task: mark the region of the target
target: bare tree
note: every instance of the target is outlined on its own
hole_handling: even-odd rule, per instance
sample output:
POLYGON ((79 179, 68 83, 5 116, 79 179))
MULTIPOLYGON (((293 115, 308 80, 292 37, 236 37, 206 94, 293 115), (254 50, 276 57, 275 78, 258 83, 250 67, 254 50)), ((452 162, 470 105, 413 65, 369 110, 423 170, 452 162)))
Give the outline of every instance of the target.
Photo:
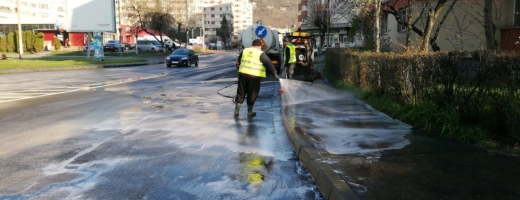
POLYGON ((438 24, 437 22, 444 7, 448 2, 448 0, 432 0, 430 1, 420 1, 416 2, 420 7, 420 12, 409 15, 410 19, 405 19, 400 15, 399 10, 396 6, 400 1, 388 1, 384 4, 388 9, 385 10, 394 16, 399 24, 406 26, 410 28, 418 35, 422 38, 422 42, 420 46, 420 49, 425 52, 429 51, 430 47, 435 51, 440 51, 440 47, 437 45, 436 41, 438 37, 439 32, 446 18, 451 12, 451 11, 458 0, 451 0, 452 2, 448 8, 447 12, 442 18, 438 24), (415 17, 414 21, 410 18, 415 17), (434 27, 436 23, 438 27, 434 27))
POLYGON ((169 27, 176 21, 171 12, 172 8, 168 5, 163 5, 163 2, 160 0, 154 0, 152 4, 147 1, 137 0, 131 0, 126 3, 127 9, 134 11, 134 13, 128 16, 129 20, 139 25, 141 30, 147 33, 155 38, 163 47, 163 52, 166 52, 164 41, 162 37, 169 27), (153 30, 158 31, 158 37, 156 34, 153 30))
POLYGON ((146 13, 143 18, 143 21, 145 25, 143 29, 145 32, 153 36, 156 40, 160 42, 163 47, 163 53, 166 53, 166 47, 164 43, 163 36, 163 34, 170 25, 174 23, 175 20, 171 14, 164 12, 160 12, 156 11, 154 12, 146 13), (147 29, 147 27, 148 27, 159 32, 159 38, 152 32, 147 29))
POLYGON ((309 0, 307 4, 308 12, 307 16, 305 20, 307 24, 312 25, 317 28, 320 35, 320 40, 323 46, 324 39, 328 29, 330 30, 331 25, 338 22, 342 20, 346 21, 350 21, 353 16, 352 9, 356 8, 358 4, 356 1, 328 0, 327 3, 324 3, 320 0, 309 0))
POLYGON ((178 35, 183 29, 183 26, 188 27, 188 22, 189 20, 187 2, 186 0, 170 0, 170 10, 174 18, 177 25, 177 31, 178 35))
POLYGON ((381 20, 380 22, 381 16, 379 11, 381 10, 381 0, 373 0, 373 4, 374 2, 376 12, 375 17, 375 25, 374 23, 375 29, 375 50, 376 52, 380 52, 381 46, 381 41, 380 37, 381 31, 380 32, 381 24, 381 20))
POLYGON ((502 0, 484 0, 484 2, 478 1, 463 0, 464 6, 469 9, 464 9, 464 13, 469 16, 484 28, 485 41, 485 45, 487 50, 493 51, 497 50, 498 46, 498 42, 496 39, 497 30, 497 26, 502 18, 501 5, 505 2, 502 0))

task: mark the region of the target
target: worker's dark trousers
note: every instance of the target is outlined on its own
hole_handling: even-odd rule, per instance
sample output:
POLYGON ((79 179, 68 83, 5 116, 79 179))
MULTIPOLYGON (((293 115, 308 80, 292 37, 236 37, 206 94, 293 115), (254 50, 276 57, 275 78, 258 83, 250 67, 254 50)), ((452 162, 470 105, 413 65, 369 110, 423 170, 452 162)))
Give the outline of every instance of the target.
POLYGON ((261 81, 261 77, 240 73, 239 74, 238 79, 237 96, 236 103, 240 103, 241 104, 243 103, 246 96, 247 96, 247 105, 249 106, 253 106, 258 96, 260 88, 261 81))
POLYGON ((294 62, 292 63, 286 63, 285 66, 286 66, 287 78, 292 79, 292 77, 294 73, 295 64, 294 62))

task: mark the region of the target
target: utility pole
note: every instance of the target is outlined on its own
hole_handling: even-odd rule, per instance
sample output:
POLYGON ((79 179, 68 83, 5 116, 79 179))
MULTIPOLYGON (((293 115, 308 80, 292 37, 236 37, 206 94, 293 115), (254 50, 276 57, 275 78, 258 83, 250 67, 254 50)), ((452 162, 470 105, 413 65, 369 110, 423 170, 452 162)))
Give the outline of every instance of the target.
POLYGON ((18 23, 18 43, 19 55, 19 59, 22 59, 23 51, 22 31, 21 26, 21 8, 20 10, 21 4, 21 0, 19 0, 17 1, 17 5, 18 23))

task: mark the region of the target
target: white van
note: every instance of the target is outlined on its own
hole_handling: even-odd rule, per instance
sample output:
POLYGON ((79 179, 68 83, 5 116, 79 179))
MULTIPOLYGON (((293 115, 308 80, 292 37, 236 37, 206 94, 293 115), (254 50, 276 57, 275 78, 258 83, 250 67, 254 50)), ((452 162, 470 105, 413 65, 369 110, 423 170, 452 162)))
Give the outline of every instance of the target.
POLYGON ((138 40, 136 46, 136 47, 138 50, 139 51, 147 51, 152 52, 163 51, 163 47, 162 46, 158 41, 154 40, 138 40))
POLYGON ((170 51, 172 51, 178 48, 180 48, 180 45, 177 43, 176 43, 170 39, 166 38, 168 39, 164 39, 165 47, 170 51), (173 44, 175 44, 175 45, 173 49, 173 44))

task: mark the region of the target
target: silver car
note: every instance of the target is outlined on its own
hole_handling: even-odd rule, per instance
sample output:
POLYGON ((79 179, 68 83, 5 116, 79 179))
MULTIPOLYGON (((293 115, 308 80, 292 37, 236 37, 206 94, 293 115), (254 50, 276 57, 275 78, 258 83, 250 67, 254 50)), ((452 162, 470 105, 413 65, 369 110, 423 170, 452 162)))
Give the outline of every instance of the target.
POLYGON ((138 40, 136 44, 136 49, 137 47, 138 51, 145 51, 152 52, 163 51, 163 48, 159 42, 155 40, 138 40))

